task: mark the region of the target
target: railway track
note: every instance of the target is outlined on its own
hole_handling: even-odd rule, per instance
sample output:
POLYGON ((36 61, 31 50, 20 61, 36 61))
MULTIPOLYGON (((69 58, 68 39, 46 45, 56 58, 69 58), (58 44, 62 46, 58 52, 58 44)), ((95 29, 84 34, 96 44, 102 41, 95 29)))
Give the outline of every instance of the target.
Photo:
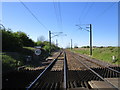
POLYGON ((102 63, 99 63, 95 61, 84 58, 86 57, 81 57, 81 56, 71 52, 67 51, 63 52, 62 51, 55 60, 39 75, 37 79, 32 82, 33 83, 28 86, 30 87, 27 87, 27 90, 35 88, 38 88, 42 90, 58 90, 62 89, 66 90, 73 89, 83 89, 87 90, 95 88, 99 89, 100 88, 109 88, 114 90, 118 90, 118 86, 110 81, 110 79, 114 80, 118 78, 119 78, 119 71, 120 67, 116 67, 104 66, 105 64, 101 62, 102 63))
POLYGON ((62 88, 66 88, 66 83, 65 81, 66 77, 64 69, 66 69, 65 60, 65 54, 64 52, 60 52, 60 53, 57 57, 57 58, 52 61, 49 65, 50 66, 46 67, 44 71, 27 87, 27 90, 36 89, 40 88, 38 89, 49 90, 54 90, 52 89, 57 90, 62 88))
MULTIPOLYGON (((35 67, 31 68, 26 68, 17 70, 2 74, 2 90, 12 90, 17 89, 15 90, 19 89, 24 90, 32 81, 33 83, 33 79, 34 81, 38 75, 43 72, 43 70, 54 60, 49 59, 51 60, 49 60, 42 62, 42 66, 37 67, 33 68, 35 67)), ((60 52, 55 52, 54 54, 53 52, 52 59, 56 58, 59 53, 60 52)))
POLYGON ((119 73, 120 67, 112 67, 106 66, 106 64, 102 62, 98 61, 99 62, 89 59, 88 57, 84 57, 79 55, 72 52, 66 51, 68 53, 67 57, 68 55, 68 62, 72 61, 75 63, 73 64, 67 64, 69 65, 68 68, 69 66, 68 71, 68 81, 73 83, 72 84, 71 86, 67 87, 70 88, 71 88, 72 85, 72 87, 73 88, 80 87, 89 89, 94 88, 111 88, 117 90, 118 90, 119 86, 118 88, 118 85, 116 85, 108 78, 117 78, 113 80, 116 81, 114 80, 118 80, 116 79, 120 77, 120 71, 119 73), (83 83, 83 86, 82 84, 77 86, 73 84, 76 82, 83 83), (95 87, 96 83, 98 83, 98 87, 95 87), (92 85, 93 83, 94 81, 94 85, 92 85), (81 66, 76 65, 78 64, 81 66), (75 70, 72 69, 75 68, 75 70), (104 87, 103 85, 104 82, 104 87), (74 76, 76 77, 73 77, 74 76))
POLYGON ((36 78, 39 74, 40 73, 44 70, 42 69, 38 69, 36 70, 28 70, 14 71, 7 74, 3 76, 2 77, 2 90, 12 90, 17 89, 15 90, 20 89, 22 89, 20 90, 25 89, 26 86, 36 78))
POLYGON ((30 70, 33 71, 30 75, 30 77, 28 76, 22 78, 29 78, 29 80, 27 79, 29 81, 23 86, 27 87, 24 89, 29 90, 37 89, 44 90, 81 90, 88 90, 97 89, 97 90, 101 89, 101 88, 106 90, 107 89, 117 90, 120 89, 117 81, 120 77, 120 67, 112 65, 99 61, 91 59, 83 55, 80 55, 66 50, 60 52, 55 55, 53 60, 49 61, 51 62, 45 69, 41 71, 37 70, 36 74, 34 73, 33 75, 34 70, 30 70), (37 76, 37 78, 34 77, 37 76))

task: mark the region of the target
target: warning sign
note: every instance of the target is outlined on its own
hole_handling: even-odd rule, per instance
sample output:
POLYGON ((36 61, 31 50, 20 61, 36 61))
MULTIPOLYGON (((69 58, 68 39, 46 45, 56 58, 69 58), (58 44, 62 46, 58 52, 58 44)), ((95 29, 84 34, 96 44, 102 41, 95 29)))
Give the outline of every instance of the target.
POLYGON ((40 55, 41 54, 41 50, 40 49, 36 49, 35 52, 36 55, 40 55))

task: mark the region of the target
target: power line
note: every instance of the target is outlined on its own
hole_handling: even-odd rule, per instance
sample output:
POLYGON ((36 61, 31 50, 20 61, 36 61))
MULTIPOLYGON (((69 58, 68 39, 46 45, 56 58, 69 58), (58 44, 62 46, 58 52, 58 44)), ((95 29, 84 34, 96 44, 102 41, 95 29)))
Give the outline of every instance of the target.
MULTIPOLYGON (((80 15, 85 17, 81 17, 83 18, 81 19, 85 21, 86 17, 91 9, 94 3, 92 2, 88 7, 89 2, 88 4, 87 2, 82 11, 83 13, 84 14, 80 15)), ((80 20, 80 16, 79 18, 80 23, 82 23, 80 20)))
MULTIPOLYGON (((62 20, 61 7, 61 5, 60 0, 53 0, 53 4, 54 8, 57 21, 57 25, 61 32, 63 30, 62 23, 63 25, 62 20)), ((64 41, 62 37, 61 36, 62 42, 64 41)))
POLYGON ((38 22, 39 24, 43 26, 46 30, 50 30, 40 21, 30 9, 20 0, 19 0, 20 2, 28 11, 38 22))
MULTIPOLYGON (((81 13, 83 12, 84 13, 87 8, 88 3, 86 3, 86 4, 82 10, 82 12, 81 13)), ((81 22, 81 17, 84 15, 82 14, 80 14, 79 19, 80 24, 81 22)))
POLYGON ((60 2, 59 1, 55 3, 55 1, 53 0, 53 2, 55 13, 57 21, 58 27, 59 28, 62 30, 62 22, 61 11, 60 2))
POLYGON ((61 28, 62 30, 62 21, 61 10, 61 6, 59 1, 58 6, 59 4, 59 8, 60 18, 61 28))
POLYGON ((86 18, 92 7, 94 3, 92 1, 91 5, 89 5, 87 12, 86 12, 84 17, 83 20, 85 21, 86 18))
POLYGON ((95 19, 96 21, 108 11, 111 9, 109 8, 111 8, 117 3, 115 2, 113 3, 103 10, 104 11, 97 16, 97 20, 95 17, 93 20, 90 20, 94 22, 95 19))
POLYGON ((116 2, 113 3, 102 12, 99 16, 102 15, 109 10, 112 6, 116 4, 116 2))
POLYGON ((57 25, 59 22, 59 18, 57 12, 56 6, 54 0, 53 1, 53 2, 55 13, 57 21, 57 25))
MULTIPOLYGON (((59 0, 58 5, 60 18, 60 27, 61 31, 63 31, 63 27, 62 26, 63 22, 62 24, 62 18, 61 9, 61 5, 59 0)), ((63 37, 61 37, 62 43, 64 43, 64 41, 63 37)), ((65 34, 65 36, 66 36, 66 35, 65 34)))

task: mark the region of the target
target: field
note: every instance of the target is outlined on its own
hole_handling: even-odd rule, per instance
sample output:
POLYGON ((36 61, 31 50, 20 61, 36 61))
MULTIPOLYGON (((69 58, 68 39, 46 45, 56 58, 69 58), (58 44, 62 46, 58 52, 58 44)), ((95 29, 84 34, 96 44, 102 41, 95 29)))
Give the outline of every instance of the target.
MULTIPOLYGON (((93 55, 90 57, 94 58, 105 61, 106 62, 113 63, 114 64, 118 64, 118 47, 100 47, 98 48, 93 48, 93 55), (115 56, 116 58, 114 62, 112 58, 112 57, 115 56)), ((89 48, 76 48, 72 49, 72 51, 82 54, 89 55, 89 48)), ((120 64, 120 63, 119 62, 119 64, 120 64)))

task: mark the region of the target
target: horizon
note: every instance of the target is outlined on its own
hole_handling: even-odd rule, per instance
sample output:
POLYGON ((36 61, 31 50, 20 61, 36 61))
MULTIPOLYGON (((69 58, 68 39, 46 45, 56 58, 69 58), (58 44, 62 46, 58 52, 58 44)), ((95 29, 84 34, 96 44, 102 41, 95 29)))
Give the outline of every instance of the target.
MULTIPOLYGON (((70 41, 72 38, 73 42, 73 46, 79 46, 77 47, 85 46, 89 46, 89 32, 88 32, 84 30, 80 30, 78 29, 80 28, 75 25, 84 24, 92 24, 93 30, 92 28, 93 34, 93 46, 118 46, 118 3, 116 2, 23 2, 36 17, 40 22, 36 21, 35 19, 30 13, 22 4, 21 2, 3 2, 2 4, 2 8, 3 14, 2 12, 3 17, 1 20, 2 24, 7 28, 11 28, 13 32, 20 31, 25 32, 26 34, 30 36, 30 38, 36 42, 38 37, 43 35, 48 42, 48 31, 50 30, 53 32, 63 32, 63 34, 67 34, 67 36, 60 36, 59 34, 59 37, 52 38, 52 42, 56 43, 56 38, 58 41, 58 46, 61 47, 65 47, 63 48, 70 46, 70 41), (41 21, 41 26, 40 24, 41 21)), ((82 26, 82 28, 86 27, 87 26, 82 26)))

